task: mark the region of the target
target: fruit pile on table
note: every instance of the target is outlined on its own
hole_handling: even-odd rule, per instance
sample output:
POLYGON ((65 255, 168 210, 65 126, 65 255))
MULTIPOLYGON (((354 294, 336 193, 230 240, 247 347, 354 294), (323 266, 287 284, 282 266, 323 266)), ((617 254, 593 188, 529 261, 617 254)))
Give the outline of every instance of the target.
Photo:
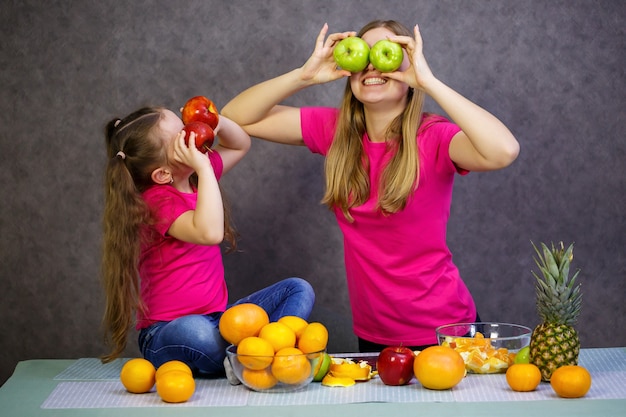
MULTIPOLYGON (((327 328, 321 323, 310 323, 300 317, 286 316, 270 323, 267 313, 259 306, 247 303, 234 306, 223 313, 219 325, 221 336, 236 348, 237 359, 244 367, 240 377, 247 386, 262 391, 271 389, 276 384, 307 384, 311 381, 329 387, 349 387, 378 378, 386 385, 398 386, 408 384, 414 377, 423 388, 435 390, 450 389, 462 382, 468 370, 475 373, 506 372, 506 381, 513 391, 523 392, 535 390, 542 380, 548 381, 557 395, 564 398, 576 398, 584 396, 591 387, 592 379, 588 371, 577 364, 579 344, 575 330, 571 326, 580 311, 580 297, 579 286, 573 285, 578 272, 569 278, 569 267, 572 257, 572 246, 550 247, 542 244, 540 249, 534 247, 539 258, 535 260, 542 274, 533 274, 537 281, 537 305, 543 321, 533 332, 529 345, 514 353, 502 348, 492 348, 490 339, 478 332, 472 337, 447 338, 438 345, 415 352, 404 346, 389 346, 378 353, 375 369, 368 361, 330 356, 326 351, 329 336, 327 328), (562 339, 545 336, 556 333, 562 334, 567 343, 559 344, 562 339), (548 353, 556 351, 565 353, 555 358, 548 353)), ((194 393, 195 385, 192 373, 187 365, 178 361, 167 362, 157 369, 145 359, 137 358, 125 363, 120 374, 120 381, 129 393, 147 393, 156 385, 156 391, 164 402, 186 402, 194 393)))

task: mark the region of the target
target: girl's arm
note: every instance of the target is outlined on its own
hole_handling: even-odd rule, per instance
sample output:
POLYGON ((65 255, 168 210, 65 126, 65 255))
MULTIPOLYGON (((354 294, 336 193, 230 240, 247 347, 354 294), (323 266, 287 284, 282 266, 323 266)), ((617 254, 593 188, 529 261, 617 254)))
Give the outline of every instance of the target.
POLYGON ((411 58, 411 65, 407 71, 388 74, 393 78, 407 83, 412 87, 420 89, 432 97, 447 114, 462 130, 453 137, 449 150, 450 156, 457 166, 472 171, 485 171, 498 169, 506 167, 514 161, 519 153, 519 144, 513 135, 505 125, 492 114, 464 97, 433 76, 423 55, 423 43, 417 24, 414 29, 415 39, 408 37, 395 37, 389 38, 402 44, 411 58))
POLYGON ((190 137, 188 146, 185 142, 185 131, 176 138, 174 148, 175 160, 194 169, 198 177, 197 203, 195 210, 188 211, 179 216, 172 224, 168 230, 168 234, 177 239, 187 242, 203 245, 215 245, 221 243, 224 237, 224 218, 222 196, 209 158, 198 150, 195 145, 195 137, 190 137))
POLYGON ((314 52, 304 65, 287 73, 256 85, 242 92, 222 108, 222 113, 242 126, 248 134, 255 137, 276 142, 295 145, 303 145, 300 123, 300 108, 279 105, 283 100, 308 86, 332 81, 351 75, 348 71, 338 69, 332 55, 332 51, 336 43, 348 36, 353 36, 355 32, 347 32, 331 34, 326 38, 328 27, 325 23, 317 38, 314 52))

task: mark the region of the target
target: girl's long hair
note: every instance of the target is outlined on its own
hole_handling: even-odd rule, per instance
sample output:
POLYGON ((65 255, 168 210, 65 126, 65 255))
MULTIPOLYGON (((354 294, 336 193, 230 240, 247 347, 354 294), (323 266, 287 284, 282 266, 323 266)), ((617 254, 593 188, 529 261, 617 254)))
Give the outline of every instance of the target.
MULTIPOLYGON (((363 104, 357 100, 353 93, 348 79, 339 112, 335 135, 325 160, 326 190, 322 202, 330 208, 340 208, 348 220, 353 221, 348 209, 364 204, 368 199, 370 192, 367 161, 363 147, 363 136, 366 131, 364 109, 363 104)), ((382 172, 379 186, 378 209, 385 213, 394 213, 403 209, 406 205, 410 195, 418 184, 419 172, 419 153, 416 138, 421 121, 425 93, 408 88, 407 104, 403 112, 390 123, 386 135, 387 145, 390 151, 394 151, 394 155, 382 172)), ((398 35, 412 36, 410 30, 398 22, 377 20, 369 23, 360 30, 357 36, 361 36, 369 30, 383 26, 398 35)))
MULTIPOLYGON (((145 238, 146 226, 154 222, 151 213, 142 196, 142 192, 154 184, 151 175, 154 169, 167 163, 167 150, 157 128, 163 114, 161 108, 153 107, 144 107, 134 112, 122 120, 118 119, 110 120, 105 129, 106 145, 108 162, 106 166, 104 183, 105 201, 103 225, 102 277, 105 294, 105 310, 103 320, 106 341, 111 347, 110 353, 102 356, 101 360, 106 363, 120 356, 126 347, 128 333, 134 322, 136 311, 145 312, 145 307, 141 301, 140 292, 141 287, 138 266, 142 244, 145 238)), ((236 233, 230 222, 229 210, 225 210, 225 237, 234 251, 236 233)), ((197 177, 190 180, 197 184, 197 177)))

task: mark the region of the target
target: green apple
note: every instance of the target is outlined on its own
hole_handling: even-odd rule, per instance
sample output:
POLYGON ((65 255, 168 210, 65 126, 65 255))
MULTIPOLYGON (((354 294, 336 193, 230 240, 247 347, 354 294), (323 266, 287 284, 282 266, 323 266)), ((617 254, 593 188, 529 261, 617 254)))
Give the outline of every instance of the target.
POLYGON ((381 39, 371 47, 369 60, 376 69, 381 72, 391 72, 397 70, 403 62, 403 50, 400 44, 391 41, 386 39, 381 39))
POLYGON ((354 73, 359 72, 365 69, 369 63, 370 47, 362 38, 356 37, 347 37, 340 41, 333 49, 333 56, 337 65, 343 69, 354 73))
POLYGON ((320 382, 329 371, 331 362, 331 358, 328 353, 324 352, 313 360, 313 376, 314 374, 313 382, 320 382))
POLYGON ((514 359, 514 363, 519 364, 527 364, 530 362, 529 355, 529 346, 527 346, 519 350, 514 359))

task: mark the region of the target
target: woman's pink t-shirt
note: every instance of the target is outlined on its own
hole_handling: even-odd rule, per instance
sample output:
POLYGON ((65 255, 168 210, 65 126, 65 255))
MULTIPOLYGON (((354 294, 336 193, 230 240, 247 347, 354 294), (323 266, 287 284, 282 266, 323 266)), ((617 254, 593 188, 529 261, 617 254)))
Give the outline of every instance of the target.
MULTIPOLYGON (((468 172, 456 168, 450 158, 448 149, 451 139, 461 129, 443 117, 427 114, 417 135, 420 157, 419 185, 402 211, 392 214, 384 214, 376 209, 379 178, 391 155, 385 143, 372 143, 365 134, 363 138, 364 150, 369 162, 370 198, 364 205, 349 210, 355 221, 350 223, 339 209, 335 209, 336 218, 344 236, 344 252, 347 283, 352 310, 355 335, 378 344, 424 345, 437 343, 435 329, 439 325, 476 320, 476 309, 471 294, 462 280, 446 243, 446 227, 449 216, 454 177, 454 173, 464 174, 468 172)), ((333 139, 338 110, 329 108, 301 108, 301 126, 304 142, 312 152, 326 155, 333 139)))
MULTIPOLYGON (((168 235, 168 231, 173 222, 183 213, 195 209, 197 200, 197 193, 183 193, 168 185, 154 185, 144 192, 143 196, 155 217, 156 223, 146 230, 147 241, 143 243, 139 264, 139 272, 141 279, 141 298, 147 308, 145 317, 138 312, 137 329, 144 328, 158 321, 170 321, 182 316, 194 314, 207 314, 218 311, 224 311, 228 298, 221 252, 219 245, 206 246, 180 241, 168 235)), ((209 155, 216 177, 221 178, 223 167, 221 158, 217 152, 210 152, 209 155)))

